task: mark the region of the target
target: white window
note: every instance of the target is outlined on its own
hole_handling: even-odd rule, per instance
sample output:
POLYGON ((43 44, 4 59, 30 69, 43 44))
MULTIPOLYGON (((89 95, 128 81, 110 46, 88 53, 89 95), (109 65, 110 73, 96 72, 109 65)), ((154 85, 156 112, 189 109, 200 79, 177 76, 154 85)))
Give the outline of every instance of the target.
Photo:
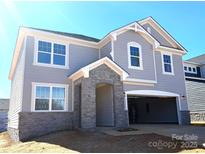
POLYGON ((130 44, 129 42, 127 46, 128 56, 128 66, 129 68, 142 70, 143 69, 142 58, 141 45, 137 44, 139 43, 134 42, 130 42, 130 44))
POLYGON ((37 83, 33 83, 33 98, 32 103, 33 101, 32 110, 35 111, 66 111, 67 109, 67 97, 68 85, 55 84, 37 83))
POLYGON ((167 53, 168 54, 163 54, 162 52, 162 66, 163 74, 175 75, 174 74, 173 64, 172 55, 167 53))
POLYGON ((36 46, 35 63, 37 65, 52 67, 63 68, 68 68, 68 50, 66 45, 49 41, 40 40, 36 40, 36 46))
POLYGON ((187 73, 197 74, 197 67, 194 65, 190 64, 186 64, 184 67, 184 71, 187 73), (185 68, 186 68, 186 69, 185 70, 185 68))

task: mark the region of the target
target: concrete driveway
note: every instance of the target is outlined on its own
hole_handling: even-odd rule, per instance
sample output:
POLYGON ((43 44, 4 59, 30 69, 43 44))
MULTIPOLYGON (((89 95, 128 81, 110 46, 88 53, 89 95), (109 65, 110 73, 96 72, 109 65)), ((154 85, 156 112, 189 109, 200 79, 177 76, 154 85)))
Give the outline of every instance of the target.
POLYGON ((153 133, 157 134, 174 138, 180 140, 180 139, 190 141, 197 141, 199 145, 200 144, 205 143, 205 126, 201 126, 185 125, 168 124, 138 124, 134 125, 130 125, 131 128, 135 128, 141 130, 141 131, 145 131, 149 133, 153 133))

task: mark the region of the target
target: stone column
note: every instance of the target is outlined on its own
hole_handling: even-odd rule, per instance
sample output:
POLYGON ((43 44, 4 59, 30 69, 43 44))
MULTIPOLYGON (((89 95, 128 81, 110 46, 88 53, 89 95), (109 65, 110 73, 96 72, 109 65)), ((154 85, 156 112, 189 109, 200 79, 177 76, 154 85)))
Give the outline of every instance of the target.
POLYGON ((114 100, 115 108, 114 106, 115 110, 115 126, 118 127, 128 127, 128 114, 126 110, 125 112, 124 96, 123 91, 123 87, 121 82, 115 82, 114 85, 114 100))
POLYGON ((95 92, 95 85, 92 81, 92 80, 87 78, 82 80, 81 101, 81 128, 95 128, 96 126, 96 111, 95 92))

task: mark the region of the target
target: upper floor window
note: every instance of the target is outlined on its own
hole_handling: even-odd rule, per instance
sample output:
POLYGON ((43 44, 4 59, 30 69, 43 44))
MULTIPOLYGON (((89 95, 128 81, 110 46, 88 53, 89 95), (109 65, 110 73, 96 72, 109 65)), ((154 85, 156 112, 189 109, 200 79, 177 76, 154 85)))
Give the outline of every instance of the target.
POLYGON ((189 64, 187 64, 184 66, 184 70, 186 73, 190 73, 197 74, 197 67, 193 65, 189 64), (185 70, 185 68, 186 68, 186 69, 185 70))
POLYGON ((35 85, 34 96, 34 111, 63 111, 65 110, 66 102, 66 86, 62 85, 57 85, 41 84, 37 84, 35 85))
POLYGON ((142 58, 141 47, 138 43, 134 42, 130 42, 129 44, 128 42, 128 67, 130 68, 137 69, 141 69, 141 70, 143 69, 142 62, 142 58))
POLYGON ((173 67, 172 55, 170 54, 162 54, 162 59, 163 73, 165 74, 169 74, 173 75, 174 74, 173 67))
POLYGON ((42 41, 38 41, 38 61, 39 63, 43 63, 50 64, 51 62, 51 43, 42 41))
POLYGON ((50 42, 39 40, 37 42, 37 49, 36 60, 36 64, 40 64, 40 65, 56 67, 63 68, 68 67, 67 54, 66 46, 65 45, 56 43, 50 42))
POLYGON ((53 63, 57 65, 65 65, 65 61, 66 49, 65 45, 57 44, 54 43, 54 51, 53 55, 54 53, 53 58, 53 63))

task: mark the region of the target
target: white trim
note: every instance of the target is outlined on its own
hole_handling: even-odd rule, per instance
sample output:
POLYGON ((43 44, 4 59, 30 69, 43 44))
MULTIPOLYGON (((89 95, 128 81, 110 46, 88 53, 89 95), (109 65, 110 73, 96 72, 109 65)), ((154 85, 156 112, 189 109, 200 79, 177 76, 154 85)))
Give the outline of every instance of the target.
POLYGON ((144 96, 151 96, 166 97, 179 97, 180 95, 175 93, 163 91, 153 90, 133 90, 129 91, 125 91, 125 93, 129 95, 144 96))
POLYGON ((158 46, 155 50, 161 52, 168 51, 166 52, 171 52, 173 54, 180 55, 181 56, 186 54, 186 52, 181 50, 167 47, 162 46, 158 46))
POLYGON ((153 56, 154 66, 155 76, 155 80, 157 83, 157 73, 156 65, 156 61, 155 57, 156 59, 155 52, 153 50, 153 56))
POLYGON ((65 84, 51 83, 36 82, 32 82, 32 90, 31 105, 31 111, 34 112, 68 112, 68 97, 69 85, 65 84), (49 106, 49 110, 35 110, 35 106, 36 90, 36 86, 45 86, 50 88, 49 106), (65 88, 65 95, 64 110, 51 110, 52 96, 52 87, 56 87, 65 88))
POLYGON ((187 69, 186 71, 183 67, 184 71, 184 72, 193 74, 197 74, 197 65, 192 63, 185 63, 184 61, 183 66, 184 67, 188 68, 187 69), (193 68, 195 68, 195 72, 194 73, 193 68), (191 71, 188 69, 191 68, 191 71))
POLYGON ((94 48, 98 48, 98 43, 96 42, 88 41, 81 39, 76 38, 62 35, 60 34, 56 34, 51 32, 47 32, 40 30, 38 30, 30 28, 21 27, 21 29, 19 30, 21 30, 26 34, 30 36, 44 38, 48 39, 46 38, 48 38, 55 41, 58 41, 66 43, 69 42, 70 44, 74 44, 82 46, 90 47, 94 48))
POLYGON ((113 62, 114 60, 114 41, 115 40, 111 39, 111 50, 110 55, 111 55, 113 62))
POLYGON ((139 79, 131 78, 127 78, 122 81, 127 82, 132 82, 145 83, 155 84, 158 82, 154 80, 149 80, 139 79))
MULTIPOLYGON (((178 122, 179 124, 183 123, 181 121, 181 116, 180 112, 181 110, 181 106, 180 95, 176 93, 168 92, 164 91, 152 90, 133 90, 129 91, 125 91, 125 96, 128 97, 128 95, 142 96, 155 97, 165 97, 163 98, 170 97, 175 97, 176 99, 177 112, 178 122)), ((124 100, 125 107, 125 111, 127 108, 126 108, 128 105, 128 101, 124 100)))
POLYGON ((183 66, 187 68, 187 70, 184 69, 184 72, 193 74, 197 74, 197 68, 192 66, 186 65, 183 66), (188 69, 191 68, 191 71, 188 69), (195 69, 195 72, 192 70, 195 69))
MULTIPOLYGON (((25 73, 25 68, 26 58, 26 54, 27 40, 27 36, 25 36, 24 39, 23 49, 22 53, 23 59, 23 75, 22 79, 23 77, 23 81, 24 83, 25 73)), ((23 99, 23 91, 24 87, 22 84, 21 94, 20 98, 23 99)), ((22 111, 23 107, 23 103, 21 103, 21 107, 20 111, 22 111)))
POLYGON ((186 76, 185 77, 185 78, 190 79, 200 80, 205 81, 205 78, 192 77, 186 76))
POLYGON ((121 80, 123 80, 128 77, 128 73, 126 72, 111 60, 107 57, 105 57, 88 65, 82 68, 70 76, 68 78, 72 80, 73 81, 74 81, 83 76, 83 77, 88 78, 89 76, 89 71, 103 64, 105 64, 118 74, 121 76, 121 80))
POLYGON ((35 37, 34 55, 33 64, 34 65, 46 67, 56 68, 63 69, 69 69, 69 44, 65 44, 65 43, 58 41, 51 40, 49 39, 39 38, 39 37, 37 38, 35 37), (51 62, 50 64, 40 63, 38 61, 38 43, 39 41, 43 41, 51 43, 51 62), (54 44, 57 44, 64 45, 66 49, 65 58, 65 65, 63 66, 64 65, 59 65, 53 64, 54 48, 54 44))
POLYGON ((18 62, 19 57, 22 43, 25 37, 26 37, 25 32, 20 29, 18 33, 18 35, 15 48, 14 51, 12 59, 11 67, 9 73, 9 77, 7 77, 11 80, 13 79, 14 71, 15 73, 16 66, 18 62))
POLYGON ((74 82, 72 81, 71 80, 72 84, 72 103, 71 110, 73 113, 74 109, 74 101, 75 91, 73 90, 75 90, 74 86, 74 82))
POLYGON ((176 97, 176 99, 177 112, 178 122, 180 126, 182 124, 181 113, 180 114, 181 108, 181 103, 180 96, 176 97))
POLYGON ((111 34, 116 33, 116 40, 118 35, 124 32, 125 32, 130 28, 128 27, 134 26, 134 31, 137 32, 143 36, 146 40, 152 44, 156 52, 157 51, 163 50, 165 49, 170 51, 174 53, 172 54, 177 54, 182 55, 186 54, 185 49, 183 50, 179 50, 177 49, 160 46, 160 43, 145 30, 144 29, 141 25, 136 22, 133 22, 133 23, 118 29, 108 34, 102 39, 98 42, 96 42, 88 41, 71 37, 65 36, 59 34, 55 34, 50 32, 46 32, 39 30, 34 30, 36 29, 22 27, 19 29, 19 33, 13 57, 9 74, 9 79, 12 80, 14 72, 15 71, 19 55, 19 53, 24 36, 28 35, 30 36, 43 38, 48 39, 48 38, 52 40, 57 41, 64 42, 64 44, 68 44, 66 43, 73 44, 83 46, 90 47, 98 49, 102 47, 105 44, 110 41, 112 37, 111 34))
POLYGON ((150 83, 145 83, 137 82, 123 81, 123 84, 132 85, 145 86, 149 86, 154 87, 154 84, 150 83))
POLYGON ((175 75, 174 72, 173 61, 173 57, 171 53, 167 52, 164 52, 162 53, 161 54, 162 68, 162 73, 166 75, 175 75), (170 56, 171 64, 171 68, 172 72, 165 72, 164 63, 163 55, 167 55, 170 56))
POLYGON ((127 94, 125 92, 124 99, 124 110, 127 111, 128 111, 128 105, 127 94))
POLYGON ((135 42, 129 42, 128 44, 127 42, 127 47, 128 61, 128 68, 132 69, 143 70, 143 63, 142 58, 143 60, 142 53, 142 48, 140 44, 135 42), (133 66, 132 67, 131 62, 130 47, 137 47, 139 50, 139 57, 136 58, 139 58, 139 65, 141 66, 133 66))
POLYGON ((199 66, 200 65, 202 64, 190 61, 184 61, 184 63, 186 63, 199 66))
POLYGON ((144 23, 148 23, 152 26, 153 26, 153 28, 155 27, 155 30, 161 35, 164 36, 167 41, 173 46, 175 46, 173 43, 173 42, 179 47, 184 51, 185 51, 187 50, 183 48, 173 37, 160 26, 152 17, 149 17, 147 18, 138 22, 142 25, 146 24, 144 23), (161 32, 154 26, 156 25, 158 28, 163 32, 161 32), (154 25, 151 23, 153 22, 155 24, 155 25, 154 25), (172 42, 170 41, 171 39, 172 41, 172 42), (152 22, 149 22, 151 21, 152 21, 152 22))

